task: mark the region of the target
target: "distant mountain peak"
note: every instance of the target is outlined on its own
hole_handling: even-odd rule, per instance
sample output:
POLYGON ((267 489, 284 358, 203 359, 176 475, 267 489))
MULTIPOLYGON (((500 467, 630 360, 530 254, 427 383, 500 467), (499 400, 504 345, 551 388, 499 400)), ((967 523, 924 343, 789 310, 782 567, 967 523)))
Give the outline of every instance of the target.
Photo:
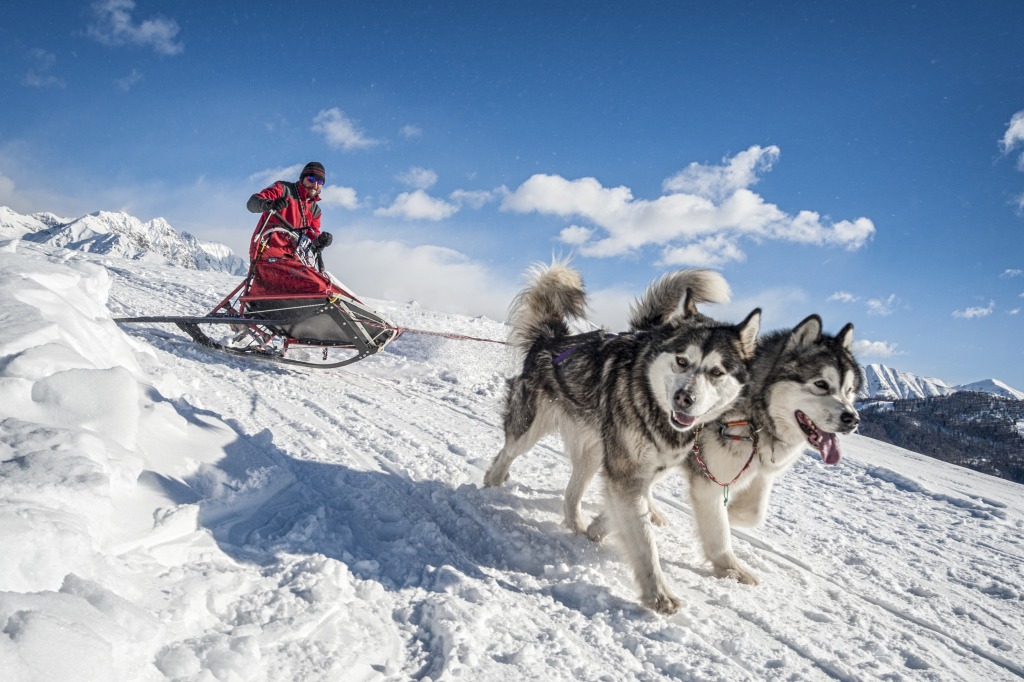
POLYGON ((243 276, 247 271, 247 262, 222 244, 201 242, 189 233, 177 231, 162 217, 145 222, 127 213, 100 210, 72 220, 61 219, 49 213, 21 216, 8 207, 0 207, 0 237, 13 237, 70 249, 131 259, 165 262, 189 269, 221 271, 243 276))
POLYGON ((939 379, 919 376, 891 368, 885 365, 876 363, 864 365, 865 385, 859 397, 863 399, 876 399, 889 400, 927 398, 948 395, 960 392, 977 392, 990 393, 1001 397, 1019 400, 1024 400, 1024 392, 1015 389, 996 379, 990 379, 957 386, 952 386, 939 379))

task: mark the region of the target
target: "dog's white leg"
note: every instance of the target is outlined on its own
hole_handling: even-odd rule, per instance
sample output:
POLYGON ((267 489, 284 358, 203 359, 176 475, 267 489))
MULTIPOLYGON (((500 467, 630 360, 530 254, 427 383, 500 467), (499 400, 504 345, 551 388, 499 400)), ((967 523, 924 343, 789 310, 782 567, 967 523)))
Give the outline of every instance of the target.
POLYGON ((642 603, 653 610, 668 615, 675 613, 682 606, 682 602, 670 592, 664 580, 648 508, 649 491, 647 482, 639 479, 609 481, 606 487, 606 509, 613 529, 618 533, 634 572, 635 577, 640 589, 642 603))
POLYGON ((563 429, 562 435, 570 456, 571 468, 571 476, 565 492, 564 505, 564 522, 569 529, 577 533, 587 532, 587 528, 582 519, 582 498, 602 464, 602 450, 599 444, 595 443, 595 439, 586 438, 585 434, 577 432, 567 432, 563 429))
POLYGON ((731 525, 741 527, 754 527, 763 523, 767 512, 768 501, 773 484, 773 479, 767 476, 756 475, 749 486, 730 498, 728 510, 728 517, 731 525))
POLYGON ((754 585, 759 583, 758 578, 741 564, 732 549, 728 514, 723 502, 723 492, 720 486, 711 483, 702 477, 698 478, 694 475, 691 479, 690 489, 694 515, 706 558, 711 562, 716 576, 722 578, 732 578, 742 583, 754 585))

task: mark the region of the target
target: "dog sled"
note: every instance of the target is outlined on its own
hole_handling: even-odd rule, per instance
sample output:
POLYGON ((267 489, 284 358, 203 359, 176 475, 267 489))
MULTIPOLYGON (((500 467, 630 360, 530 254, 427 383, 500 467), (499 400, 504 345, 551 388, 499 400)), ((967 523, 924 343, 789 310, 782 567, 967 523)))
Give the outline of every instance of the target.
POLYGON ((381 351, 402 332, 392 322, 360 301, 350 290, 325 270, 319 249, 304 235, 289 227, 266 227, 270 217, 254 239, 264 241, 271 233, 282 232, 295 243, 294 257, 261 260, 253 258, 245 279, 205 316, 159 316, 115 318, 117 324, 152 323, 173 323, 201 346, 239 356, 307 367, 325 369, 346 366, 381 351))

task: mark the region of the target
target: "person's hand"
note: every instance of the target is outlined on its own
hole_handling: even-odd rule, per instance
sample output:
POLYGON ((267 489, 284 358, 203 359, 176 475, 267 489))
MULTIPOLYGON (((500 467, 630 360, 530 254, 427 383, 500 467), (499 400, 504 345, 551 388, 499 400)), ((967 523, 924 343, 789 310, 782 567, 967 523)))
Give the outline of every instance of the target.
POLYGON ((317 241, 317 247, 321 249, 325 248, 331 245, 333 241, 333 237, 331 233, 323 232, 318 235, 317 241))
POLYGON ((288 202, 288 198, 283 196, 273 200, 268 201, 268 212, 273 211, 280 212, 287 206, 288 202))

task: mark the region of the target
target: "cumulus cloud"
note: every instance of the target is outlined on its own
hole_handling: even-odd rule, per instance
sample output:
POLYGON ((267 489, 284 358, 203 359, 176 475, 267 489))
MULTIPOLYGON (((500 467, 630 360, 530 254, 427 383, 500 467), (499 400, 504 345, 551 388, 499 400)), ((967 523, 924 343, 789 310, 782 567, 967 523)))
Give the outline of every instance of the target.
POLYGON ((438 176, 435 171, 417 166, 413 166, 408 170, 398 175, 397 179, 404 184, 415 189, 420 189, 424 190, 429 189, 435 185, 438 180, 438 176))
POLYGON ((769 171, 780 156, 780 150, 777 146, 761 147, 756 145, 730 159, 723 159, 723 166, 708 166, 692 162, 687 168, 662 182, 664 191, 670 193, 693 194, 721 201, 740 189, 745 189, 758 182, 760 173, 769 171))
MULTIPOLYGON (((664 182, 667 193, 655 199, 637 199, 627 187, 604 187, 596 178, 588 177, 571 180, 557 175, 536 174, 504 198, 501 209, 520 213, 534 212, 584 220, 593 231, 590 240, 577 246, 581 255, 596 257, 621 256, 652 245, 663 248, 661 263, 669 265, 708 265, 743 260, 745 256, 739 246, 741 238, 779 240, 818 245, 832 245, 855 249, 865 245, 876 229, 868 218, 831 223, 812 211, 802 211, 795 215, 789 215, 747 188, 758 180, 758 172, 768 171, 778 156, 778 148, 755 146, 716 167, 692 165, 664 182)), ((569 237, 578 239, 579 231, 571 231, 569 237)))
POLYGON ((27 58, 31 64, 24 78, 24 84, 31 87, 42 88, 56 87, 61 88, 66 87, 66 82, 52 73, 57 61, 57 56, 47 51, 39 48, 35 48, 29 51, 27 58))
POLYGON ((853 346, 855 355, 860 359, 883 359, 904 354, 897 350, 897 344, 881 341, 873 341, 865 339, 856 339, 853 346))
POLYGON ((952 313, 953 317, 965 319, 972 319, 989 316, 995 311, 995 304, 994 300, 990 300, 987 306, 983 306, 969 307, 963 310, 957 310, 952 313))
POLYGON ((1024 275, 1024 270, 1018 269, 1007 269, 1002 273, 1001 273, 1000 277, 1005 278, 1012 278, 1019 277, 1024 275))
POLYGON ((98 0, 91 5, 92 20, 86 28, 86 35, 105 45, 114 47, 127 45, 141 47, 149 47, 158 53, 169 56, 180 54, 184 49, 184 44, 175 40, 180 28, 176 21, 163 17, 158 17, 136 22, 132 16, 135 6, 134 0, 98 0))
POLYGON ((366 136, 359 130, 354 122, 345 115, 343 111, 335 107, 330 109, 322 110, 314 117, 312 128, 313 132, 323 135, 326 141, 332 148, 347 150, 366 148, 378 145, 379 141, 366 136))
POLYGON ((374 210, 375 215, 387 217, 396 217, 408 220, 419 220, 440 221, 453 215, 459 210, 458 206, 431 196, 420 188, 412 192, 401 193, 396 197, 391 206, 374 210))
POLYGON ((419 126, 409 124, 402 127, 399 132, 403 138, 409 139, 421 137, 423 132, 419 126))
POLYGON ((561 230, 559 238, 563 243, 571 245, 577 245, 586 243, 592 236, 594 230, 578 225, 572 225, 561 230))
POLYGON ((850 292, 842 291, 837 291, 828 297, 827 301, 836 301, 844 303, 851 303, 856 302, 860 299, 850 292))
POLYGON ((352 210, 359 208, 359 203, 356 190, 350 187, 334 185, 328 185, 323 186, 320 197, 320 205, 328 207, 337 207, 352 210))

